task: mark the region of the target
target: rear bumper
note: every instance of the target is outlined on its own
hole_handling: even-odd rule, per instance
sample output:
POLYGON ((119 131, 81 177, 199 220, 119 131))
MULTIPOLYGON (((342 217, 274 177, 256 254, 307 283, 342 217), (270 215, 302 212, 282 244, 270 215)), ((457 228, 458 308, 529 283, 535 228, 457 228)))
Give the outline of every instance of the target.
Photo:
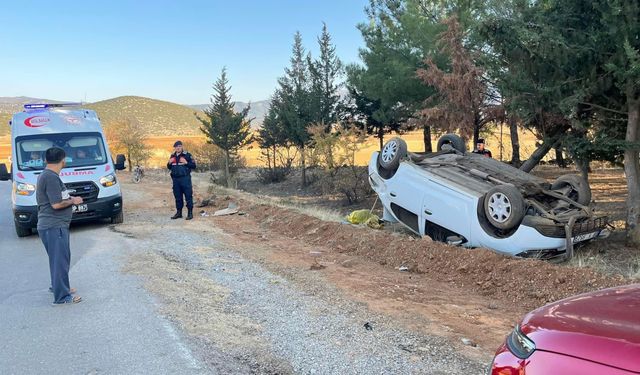
MULTIPOLYGON (((101 219, 110 218, 122 211, 122 196, 111 196, 113 197, 100 198, 93 202, 87 203, 88 209, 86 212, 78 213, 74 213, 72 217, 72 222, 77 222, 101 219)), ((15 206, 13 210, 15 224, 25 228, 37 228, 37 206, 15 206)))
MULTIPOLYGON (((572 229, 571 237, 574 237, 604 230, 608 226, 609 222, 608 216, 603 216, 599 217, 584 220, 578 223, 575 223, 572 229)), ((566 238, 566 232, 564 224, 556 224, 552 225, 544 224, 527 223, 527 219, 531 219, 527 215, 523 223, 532 227, 544 236, 555 238, 566 238)))

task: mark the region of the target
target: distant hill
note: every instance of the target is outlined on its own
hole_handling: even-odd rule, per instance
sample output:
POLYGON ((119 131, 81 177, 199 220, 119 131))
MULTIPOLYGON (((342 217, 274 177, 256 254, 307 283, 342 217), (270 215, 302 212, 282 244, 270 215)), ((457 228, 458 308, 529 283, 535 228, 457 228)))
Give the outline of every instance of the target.
POLYGON ((62 103, 59 101, 44 99, 35 98, 29 97, 22 96, 18 97, 0 97, 0 114, 7 114, 11 115, 14 113, 22 111, 24 104, 35 103, 62 103))
MULTIPOLYGON (((123 96, 88 104, 82 106, 96 111, 106 128, 115 120, 134 117, 148 132, 150 136, 193 135, 201 135, 200 129, 200 123, 193 113, 200 112, 209 105, 200 105, 186 106, 170 102, 135 96, 123 96)), ((62 103, 60 101, 27 97, 0 97, 0 137, 9 133, 8 122, 12 114, 23 110, 23 105, 29 103, 62 103)), ((254 129, 260 127, 268 109, 269 101, 259 101, 251 104, 249 116, 255 118, 251 125, 254 129)), ((235 109, 239 111, 246 107, 247 103, 237 102, 235 109)))
MULTIPOLYGON (((260 128, 265 118, 269 108, 270 102, 269 100, 262 100, 264 101, 250 102, 252 103, 239 102, 235 102, 234 110, 239 112, 245 108, 250 104, 250 109, 248 115, 249 118, 254 118, 251 124, 254 129, 260 128)), ((198 104, 194 105, 188 105, 188 107, 201 111, 209 107, 210 104, 198 104)))
POLYGON ((156 136, 185 135, 200 135, 200 123, 194 115, 196 111, 188 107, 170 102, 135 96, 122 96, 115 98, 84 105, 84 107, 95 110, 106 127, 115 120, 126 118, 134 118, 147 130, 149 135, 156 136))
POLYGON ((22 111, 24 104, 33 103, 59 103, 59 101, 44 99, 21 96, 19 97, 0 97, 0 136, 8 135, 10 132, 9 124, 8 123, 14 113, 22 111))

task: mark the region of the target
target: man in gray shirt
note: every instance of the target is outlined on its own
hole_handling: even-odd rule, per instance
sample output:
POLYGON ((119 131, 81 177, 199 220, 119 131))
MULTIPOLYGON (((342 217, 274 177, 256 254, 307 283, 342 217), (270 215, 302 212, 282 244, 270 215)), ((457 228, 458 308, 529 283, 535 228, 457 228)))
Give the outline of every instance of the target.
POLYGON ((75 291, 70 287, 69 280, 70 256, 69 227, 72 216, 72 206, 83 203, 81 197, 70 197, 59 176, 60 172, 64 167, 66 155, 64 149, 53 147, 45 151, 46 167, 38 178, 36 194, 38 209, 38 218, 37 229, 48 255, 51 280, 51 291, 54 293, 54 305, 77 303, 81 301, 81 297, 72 295, 75 291))

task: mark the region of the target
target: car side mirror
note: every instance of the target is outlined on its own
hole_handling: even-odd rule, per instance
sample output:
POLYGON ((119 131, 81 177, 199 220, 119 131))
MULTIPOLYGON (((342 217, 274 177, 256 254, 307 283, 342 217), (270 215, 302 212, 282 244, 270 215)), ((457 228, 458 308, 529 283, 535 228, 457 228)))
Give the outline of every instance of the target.
POLYGON ((11 177, 11 173, 8 172, 6 164, 2 163, 1 165, 0 163, 0 181, 6 181, 11 180, 12 176, 11 177))
POLYGON ((114 165, 115 169, 118 170, 124 170, 125 168, 126 157, 122 154, 118 154, 116 157, 116 161, 114 165))

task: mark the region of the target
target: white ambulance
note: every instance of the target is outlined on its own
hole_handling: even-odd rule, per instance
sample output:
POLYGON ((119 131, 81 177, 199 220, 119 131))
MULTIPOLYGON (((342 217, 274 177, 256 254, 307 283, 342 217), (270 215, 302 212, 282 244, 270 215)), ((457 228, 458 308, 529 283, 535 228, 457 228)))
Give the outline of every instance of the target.
POLYGON ((0 164, 0 180, 13 180, 12 205, 16 233, 20 238, 30 235, 37 224, 37 207, 35 191, 38 177, 45 167, 45 150, 55 146, 63 148, 66 153, 66 165, 60 175, 70 195, 83 197, 83 203, 73 207, 72 222, 101 219, 108 219, 113 223, 123 223, 123 207, 121 190, 114 171, 124 169, 124 155, 118 155, 114 164, 98 117, 94 110, 83 109, 76 103, 67 104, 27 104, 24 111, 14 114, 10 123, 12 152, 10 167, 8 171, 5 164, 0 164))

